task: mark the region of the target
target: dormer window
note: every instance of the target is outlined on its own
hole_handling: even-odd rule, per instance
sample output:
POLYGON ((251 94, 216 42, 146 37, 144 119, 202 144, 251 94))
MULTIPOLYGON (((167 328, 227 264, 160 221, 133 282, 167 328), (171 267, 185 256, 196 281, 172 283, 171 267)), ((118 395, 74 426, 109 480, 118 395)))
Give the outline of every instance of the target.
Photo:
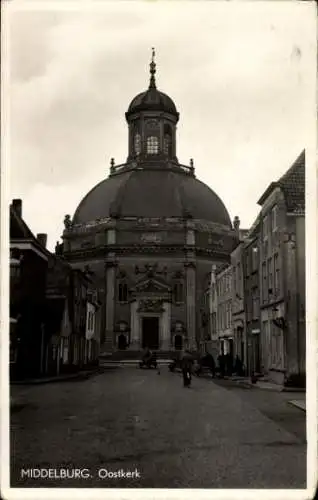
POLYGON ((138 155, 141 153, 141 135, 138 133, 137 133, 134 138, 134 146, 135 154, 138 155))
POLYGON ((147 154, 158 154, 159 148, 159 143, 158 138, 154 136, 151 136, 147 138, 147 154))

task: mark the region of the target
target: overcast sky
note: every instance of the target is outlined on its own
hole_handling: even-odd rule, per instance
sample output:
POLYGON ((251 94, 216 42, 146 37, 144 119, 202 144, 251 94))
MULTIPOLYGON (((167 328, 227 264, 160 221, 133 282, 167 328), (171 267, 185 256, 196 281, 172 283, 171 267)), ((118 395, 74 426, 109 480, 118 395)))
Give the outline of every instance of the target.
POLYGON ((45 2, 33 3, 15 1, 7 11, 6 59, 10 88, 7 100, 9 115, 6 123, 7 155, 10 172, 9 197, 23 199, 23 216, 34 233, 47 232, 49 237, 48 246, 52 249, 62 233, 64 214, 73 214, 80 201, 93 186, 108 175, 110 158, 114 157, 117 163, 125 162, 127 156, 128 138, 124 114, 132 98, 148 87, 151 46, 156 47, 157 87, 172 97, 180 114, 177 138, 177 154, 180 162, 188 164, 190 158, 194 158, 197 177, 206 183, 223 199, 232 219, 236 214, 240 217, 242 227, 250 227, 259 211, 257 201, 268 185, 286 171, 312 137, 313 83, 315 76, 315 18, 313 6, 306 2, 148 2, 90 2, 91 7, 79 1, 70 4, 56 0, 50 10, 43 10, 45 2))

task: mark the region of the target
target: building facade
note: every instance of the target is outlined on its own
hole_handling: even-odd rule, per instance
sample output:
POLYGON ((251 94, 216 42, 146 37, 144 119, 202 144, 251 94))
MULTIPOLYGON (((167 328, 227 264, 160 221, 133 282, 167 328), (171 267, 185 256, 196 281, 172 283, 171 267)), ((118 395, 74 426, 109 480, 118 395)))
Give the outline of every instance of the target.
POLYGON ((217 327, 220 350, 220 353, 229 354, 233 360, 234 352, 233 325, 232 324, 232 282, 233 272, 231 265, 227 265, 222 269, 217 270, 216 275, 217 310, 217 327))
POLYGON ((92 273, 74 270, 64 259, 49 252, 46 246, 47 234, 39 234, 35 237, 22 217, 22 200, 13 200, 10 209, 10 374, 13 379, 23 379, 35 377, 58 375, 63 372, 73 371, 83 367, 98 363, 100 336, 100 306, 92 273), (88 332, 86 327, 88 312, 90 319, 88 332))
POLYGON ((260 288, 261 310, 262 362, 265 373, 269 374, 271 378, 281 383, 292 383, 304 381, 305 377, 305 353, 306 349, 305 304, 305 153, 304 150, 291 167, 277 182, 272 182, 259 201, 261 206, 260 221, 260 263, 261 281, 260 288))
POLYGON ((246 371, 250 376, 263 373, 262 352, 261 348, 260 301, 260 284, 259 265, 260 247, 259 243, 260 227, 260 217, 257 217, 246 237, 243 246, 243 255, 244 295, 245 324, 246 334, 246 371))
POLYGON ((237 247, 234 250, 231 255, 232 277, 232 320, 233 328, 234 350, 234 355, 239 357, 245 367, 247 362, 247 331, 245 314, 244 287, 244 240, 241 240, 237 247))
POLYGON ((128 155, 126 163, 117 165, 112 158, 109 176, 92 189, 79 205, 73 217, 65 216, 62 253, 74 268, 82 269, 88 264, 97 278, 103 306, 101 322, 104 352, 109 352, 130 350, 136 352, 147 346, 159 352, 180 349, 186 346, 192 349, 198 349, 202 339, 202 303, 212 266, 229 262, 232 249, 236 239, 229 215, 222 201, 210 188, 196 179, 193 161, 188 166, 179 163, 176 153, 176 127, 179 120, 179 114, 172 99, 157 89, 155 80, 156 66, 153 59, 150 65, 150 81, 148 90, 136 96, 132 101, 126 114, 128 129, 128 155))

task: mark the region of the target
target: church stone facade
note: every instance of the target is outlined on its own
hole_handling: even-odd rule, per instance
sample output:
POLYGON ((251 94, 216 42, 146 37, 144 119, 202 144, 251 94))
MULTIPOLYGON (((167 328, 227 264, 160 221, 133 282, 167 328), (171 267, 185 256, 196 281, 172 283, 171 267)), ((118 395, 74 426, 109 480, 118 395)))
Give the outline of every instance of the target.
POLYGON ((125 163, 116 165, 112 158, 108 178, 104 179, 83 198, 73 217, 66 216, 64 222, 63 243, 57 248, 75 268, 89 268, 95 275, 103 302, 101 333, 102 349, 107 352, 121 350, 139 351, 145 347, 164 352, 187 347, 195 351, 202 342, 202 299, 210 278, 212 265, 220 266, 230 261, 230 254, 236 243, 237 237, 224 204, 212 190, 196 178, 193 161, 188 165, 181 165, 176 155, 176 128, 179 118, 179 114, 172 99, 157 89, 155 79, 156 67, 153 57, 150 66, 150 87, 133 99, 126 114, 128 129, 128 156, 125 163))

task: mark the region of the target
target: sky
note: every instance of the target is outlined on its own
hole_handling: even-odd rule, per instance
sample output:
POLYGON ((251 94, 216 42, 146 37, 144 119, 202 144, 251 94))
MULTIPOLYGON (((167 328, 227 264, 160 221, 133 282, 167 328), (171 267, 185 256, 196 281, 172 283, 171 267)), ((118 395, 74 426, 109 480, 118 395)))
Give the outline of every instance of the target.
POLYGON ((8 180, 7 199, 23 198, 23 218, 34 233, 48 233, 48 248, 53 249, 64 228, 63 221, 65 214, 73 215, 79 202, 92 187, 108 175, 110 158, 114 157, 117 165, 126 161, 128 146, 128 130, 124 115, 133 97, 148 88, 151 47, 156 49, 157 87, 174 99, 180 115, 177 133, 177 155, 181 163, 186 164, 193 158, 197 177, 210 187, 222 198, 232 219, 238 214, 243 229, 251 226, 259 211, 257 201, 271 182, 278 179, 291 165, 313 137, 314 126, 316 42, 314 5, 307 2, 206 2, 196 1, 146 2, 140 1, 38 2, 18 1, 6 4, 4 20, 5 38, 5 133, 4 137, 5 165, 8 180))

